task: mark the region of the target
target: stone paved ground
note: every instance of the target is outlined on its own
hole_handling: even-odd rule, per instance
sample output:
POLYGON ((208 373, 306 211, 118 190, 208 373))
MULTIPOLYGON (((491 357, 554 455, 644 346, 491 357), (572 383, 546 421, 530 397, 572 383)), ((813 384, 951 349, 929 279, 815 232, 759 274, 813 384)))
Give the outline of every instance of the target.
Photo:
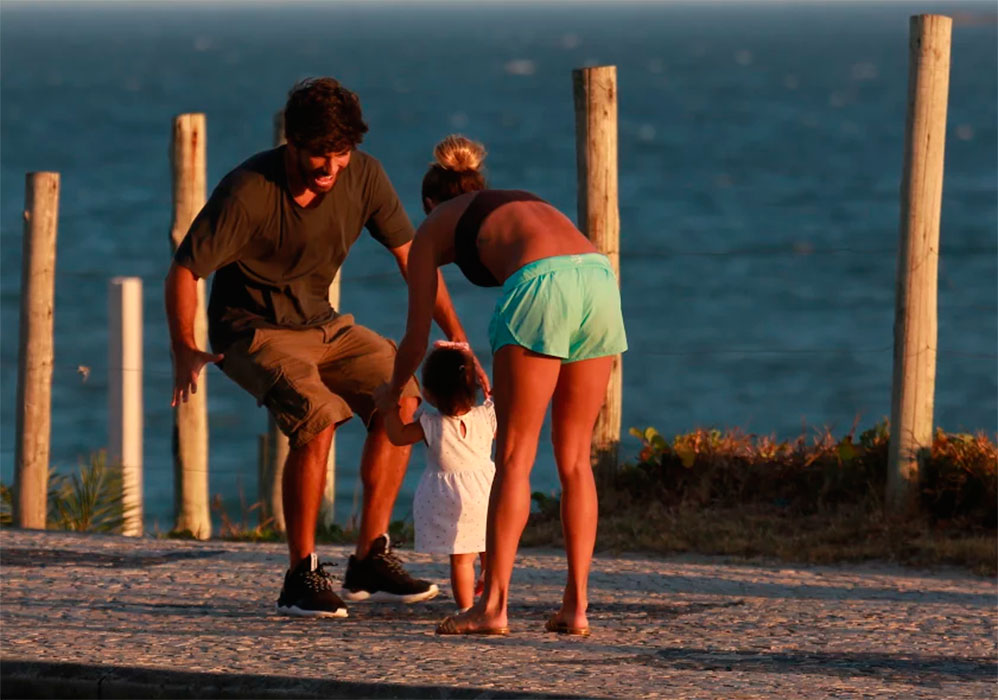
MULTIPOLYGON (((349 697, 353 695, 494 697, 518 694, 630 698, 823 698, 852 697, 929 698, 989 698, 998 691, 998 588, 995 581, 959 571, 917 572, 883 564, 834 567, 792 567, 708 558, 597 557, 591 579, 591 638, 566 638, 544 633, 542 623, 556 603, 564 573, 561 555, 554 551, 524 550, 517 561, 511 609, 512 634, 507 638, 459 638, 434 636, 434 625, 455 607, 447 595, 445 561, 405 550, 400 554, 415 574, 441 582, 441 597, 416 606, 354 604, 346 620, 297 620, 276 615, 273 608, 285 563, 284 545, 182 541, 5 530, 0 537, 0 681, 25 693, 24 676, 37 675, 40 686, 58 674, 82 677, 98 669, 108 691, 123 671, 140 669, 144 683, 174 680, 168 695, 263 695, 349 697)), ((346 547, 323 547, 320 558, 346 563, 346 547)))

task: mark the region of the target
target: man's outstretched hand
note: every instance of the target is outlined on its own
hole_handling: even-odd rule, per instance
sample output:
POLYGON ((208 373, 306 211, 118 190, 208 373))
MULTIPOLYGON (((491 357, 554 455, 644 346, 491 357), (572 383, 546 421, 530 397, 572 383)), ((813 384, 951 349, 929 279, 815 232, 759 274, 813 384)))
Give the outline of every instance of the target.
POLYGON ((186 345, 173 348, 174 380, 173 395, 171 405, 175 407, 182 402, 187 402, 190 395, 197 392, 197 382, 203 368, 206 364, 219 362, 224 358, 224 354, 211 354, 186 345))

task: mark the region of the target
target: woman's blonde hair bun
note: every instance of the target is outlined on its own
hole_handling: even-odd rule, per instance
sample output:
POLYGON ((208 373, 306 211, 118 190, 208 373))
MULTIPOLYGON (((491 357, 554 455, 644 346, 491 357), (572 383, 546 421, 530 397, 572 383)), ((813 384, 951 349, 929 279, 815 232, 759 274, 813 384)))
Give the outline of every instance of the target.
POLYGON ((442 168, 458 172, 478 171, 481 166, 487 152, 482 144, 471 140, 462 135, 454 134, 445 138, 435 147, 434 152, 435 163, 442 168))

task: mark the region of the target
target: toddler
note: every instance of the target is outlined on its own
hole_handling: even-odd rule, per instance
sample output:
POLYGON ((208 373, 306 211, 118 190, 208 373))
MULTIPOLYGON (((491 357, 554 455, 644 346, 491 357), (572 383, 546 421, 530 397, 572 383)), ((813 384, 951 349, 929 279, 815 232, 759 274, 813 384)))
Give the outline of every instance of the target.
POLYGON ((423 440, 427 448, 427 462, 414 497, 415 550, 428 553, 445 553, 450 555, 452 589, 456 603, 462 611, 473 605, 476 588, 474 561, 479 556, 484 569, 488 503, 495 469, 491 456, 496 427, 496 416, 492 400, 488 397, 482 405, 476 405, 478 385, 475 360, 466 343, 438 341, 423 363, 422 376, 424 403, 417 411, 413 423, 403 424, 398 413, 398 406, 386 406, 384 412, 389 439, 396 445, 408 445, 423 440))

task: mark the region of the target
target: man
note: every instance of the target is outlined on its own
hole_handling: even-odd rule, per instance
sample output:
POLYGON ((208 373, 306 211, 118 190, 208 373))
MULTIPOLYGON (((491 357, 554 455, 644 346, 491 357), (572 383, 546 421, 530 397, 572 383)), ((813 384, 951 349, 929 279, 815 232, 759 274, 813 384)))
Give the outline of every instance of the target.
MULTIPOLYGON (((315 617, 345 617, 348 611, 315 555, 314 535, 324 485, 326 460, 335 428, 357 413, 368 427, 360 467, 364 493, 360 528, 355 554, 350 558, 341 593, 350 600, 382 599, 415 602, 435 597, 438 586, 410 577, 392 552, 386 531, 409 458, 409 449, 391 445, 372 397, 374 390, 391 378, 395 344, 330 308, 327 288, 363 227, 391 252, 405 277, 413 229, 386 174, 374 158, 356 149, 367 129, 357 97, 331 77, 297 83, 289 94, 284 114, 287 145, 254 156, 224 176, 178 248, 166 279, 165 294, 175 373, 173 404, 188 398, 204 365, 211 361, 268 409, 291 443, 282 481, 290 564, 277 605, 281 614, 315 617), (197 349, 193 335, 197 280, 215 272, 208 309, 209 339, 213 354, 197 349)), ((467 340, 441 279, 435 310, 435 320, 450 340, 467 340)), ((420 399, 414 381, 403 392, 402 411, 411 417, 420 399)))

